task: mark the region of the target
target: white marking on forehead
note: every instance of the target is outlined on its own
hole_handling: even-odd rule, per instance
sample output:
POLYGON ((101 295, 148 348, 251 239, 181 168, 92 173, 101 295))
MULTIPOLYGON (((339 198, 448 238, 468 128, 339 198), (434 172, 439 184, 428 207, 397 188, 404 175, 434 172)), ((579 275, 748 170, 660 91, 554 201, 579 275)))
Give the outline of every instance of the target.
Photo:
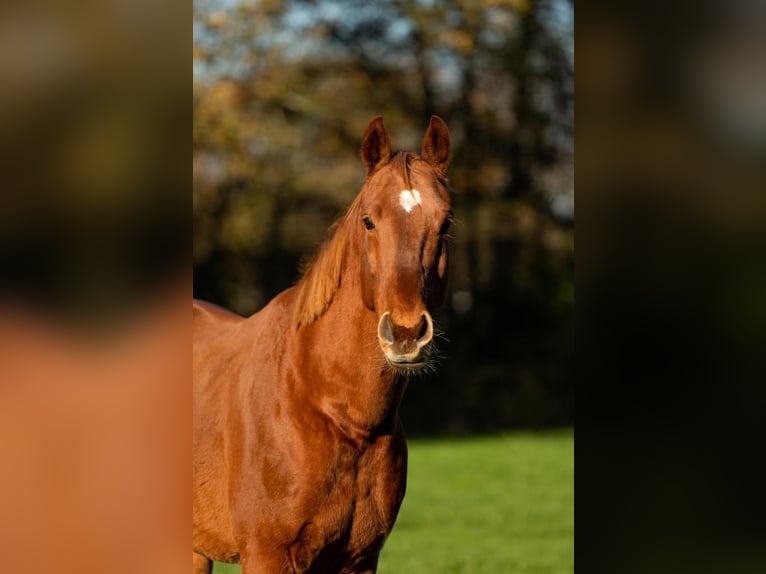
POLYGON ((410 190, 406 190, 406 189, 401 191, 399 198, 399 202, 403 209, 408 213, 417 205, 421 205, 421 197, 419 191, 415 189, 410 190))

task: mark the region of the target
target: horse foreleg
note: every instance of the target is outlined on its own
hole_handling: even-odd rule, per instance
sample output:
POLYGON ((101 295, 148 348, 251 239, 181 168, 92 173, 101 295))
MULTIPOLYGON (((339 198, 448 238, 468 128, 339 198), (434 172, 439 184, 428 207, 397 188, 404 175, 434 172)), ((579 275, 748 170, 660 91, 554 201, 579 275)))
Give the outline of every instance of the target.
POLYGON ((202 555, 195 552, 193 552, 193 574, 211 574, 212 570, 212 563, 209 559, 202 555))
POLYGON ((263 553, 248 552, 243 554, 241 561, 242 574, 298 574, 286 553, 270 551, 263 553))
POLYGON ((361 564, 353 570, 354 574, 376 574, 378 565, 379 557, 379 553, 373 556, 369 557, 361 564))

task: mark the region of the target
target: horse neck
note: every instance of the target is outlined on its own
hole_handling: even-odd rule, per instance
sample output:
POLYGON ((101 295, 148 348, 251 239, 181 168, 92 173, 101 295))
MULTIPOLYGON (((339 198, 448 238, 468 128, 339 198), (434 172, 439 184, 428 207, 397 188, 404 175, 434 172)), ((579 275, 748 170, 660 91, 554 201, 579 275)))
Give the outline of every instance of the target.
POLYGON ((303 373, 309 374, 304 380, 306 396, 346 434, 365 437, 374 434, 387 434, 393 431, 396 425, 397 412, 407 381, 387 368, 377 342, 377 315, 362 304, 361 289, 352 272, 345 275, 328 309, 312 325, 299 329, 299 364, 303 373))

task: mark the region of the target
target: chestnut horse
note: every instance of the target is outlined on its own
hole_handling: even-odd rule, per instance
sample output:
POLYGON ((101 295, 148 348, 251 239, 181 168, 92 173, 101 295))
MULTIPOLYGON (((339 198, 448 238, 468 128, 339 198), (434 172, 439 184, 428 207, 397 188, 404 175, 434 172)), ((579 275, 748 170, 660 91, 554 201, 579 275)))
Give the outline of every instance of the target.
POLYGON ((207 303, 194 303, 194 464, 193 487, 193 572, 210 573, 212 560, 241 563, 243 574, 282 573, 375 573, 382 545, 393 526, 405 493, 407 449, 397 410, 410 374, 426 369, 433 358, 433 312, 443 299, 447 272, 447 233, 453 214, 445 174, 450 154, 450 134, 442 119, 432 116, 420 152, 393 152, 380 116, 371 121, 362 137, 362 157, 367 171, 364 186, 297 284, 279 294, 262 310, 246 319, 207 303))

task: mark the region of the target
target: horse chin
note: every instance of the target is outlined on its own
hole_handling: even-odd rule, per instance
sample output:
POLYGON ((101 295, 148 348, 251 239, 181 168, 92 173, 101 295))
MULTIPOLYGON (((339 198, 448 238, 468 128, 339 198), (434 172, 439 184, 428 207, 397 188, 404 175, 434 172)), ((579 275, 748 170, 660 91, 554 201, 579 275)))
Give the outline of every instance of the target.
POLYGON ((392 367, 397 370, 406 371, 418 371, 426 367, 427 363, 426 361, 414 362, 399 362, 388 360, 388 364, 392 367))
POLYGON ((417 374, 427 371, 429 364, 428 357, 421 356, 416 359, 418 360, 399 360, 393 359, 386 355, 385 357, 387 366, 399 374, 417 374))

